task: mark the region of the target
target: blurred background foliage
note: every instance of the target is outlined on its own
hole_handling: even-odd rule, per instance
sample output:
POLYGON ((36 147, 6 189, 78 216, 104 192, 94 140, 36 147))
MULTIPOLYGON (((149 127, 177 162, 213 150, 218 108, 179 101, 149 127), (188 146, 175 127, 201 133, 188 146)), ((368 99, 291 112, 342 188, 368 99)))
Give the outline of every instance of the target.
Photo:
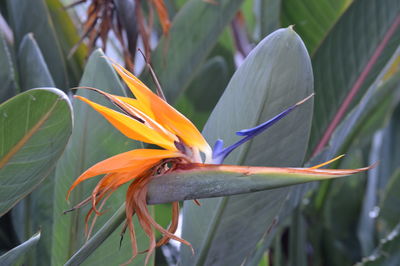
MULTIPOLYGON (((72 100, 71 96, 76 93, 92 98, 87 92, 70 90, 78 86, 91 86, 120 95, 129 95, 103 55, 122 63, 154 89, 146 64, 151 62, 169 102, 195 123, 210 141, 223 136, 226 141, 234 130, 253 126, 268 119, 315 90, 314 105, 310 104, 248 145, 250 152, 242 150, 228 159, 230 163, 271 166, 310 166, 346 153, 345 158, 333 164, 332 168, 355 168, 379 162, 371 171, 349 178, 295 186, 238 196, 203 200, 201 208, 185 201, 183 206, 181 235, 196 247, 196 255, 192 256, 189 250, 172 243, 158 249, 150 264, 157 265, 225 265, 398 265, 400 250, 400 74, 400 2, 395 0, 130 0, 5 0, 0 2, 0 201, 0 265, 77 265, 118 265, 128 260, 131 254, 129 242, 125 240, 119 250, 120 213, 125 191, 119 190, 108 202, 108 211, 100 217, 95 228, 98 233, 90 242, 84 239, 84 210, 62 215, 70 206, 65 199, 66 191, 74 179, 92 164, 110 156, 143 145, 129 142, 89 108, 72 100), (298 36, 285 30, 265 38, 277 29, 293 25, 298 36)), ((169 224, 171 210, 169 204, 150 206, 157 221, 165 227, 169 224)), ((94 186, 90 181, 72 195, 72 203, 79 202, 94 186)), ((138 230, 137 237, 141 249, 148 247, 144 234, 138 230)), ((131 265, 143 265, 144 258, 139 256, 131 265)))

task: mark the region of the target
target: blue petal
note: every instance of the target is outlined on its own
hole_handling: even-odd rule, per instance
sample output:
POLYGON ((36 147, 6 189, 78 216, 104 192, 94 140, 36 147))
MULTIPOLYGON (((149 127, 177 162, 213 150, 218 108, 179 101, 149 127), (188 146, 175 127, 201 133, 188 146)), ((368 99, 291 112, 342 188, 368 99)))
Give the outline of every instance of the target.
POLYGON ((244 129, 236 132, 237 135, 242 136, 253 136, 257 135, 261 133, 284 117, 293 110, 296 106, 297 105, 294 105, 279 114, 273 118, 253 128, 248 129, 244 129))
POLYGON ((213 163, 217 164, 221 164, 228 155, 235 149, 244 143, 258 135, 263 132, 277 122, 287 115, 297 107, 312 97, 315 94, 311 94, 311 95, 282 112, 271 119, 253 128, 248 129, 244 129, 236 132, 236 134, 243 137, 243 138, 227 148, 223 149, 223 140, 219 139, 216 142, 213 149, 213 163))

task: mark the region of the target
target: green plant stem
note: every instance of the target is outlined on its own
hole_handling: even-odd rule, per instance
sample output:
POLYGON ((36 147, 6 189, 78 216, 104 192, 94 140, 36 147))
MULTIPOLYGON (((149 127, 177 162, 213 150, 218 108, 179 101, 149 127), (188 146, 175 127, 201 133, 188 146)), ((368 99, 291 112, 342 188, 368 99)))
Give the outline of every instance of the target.
POLYGON ((120 207, 115 213, 98 231, 93 237, 89 239, 87 243, 80 248, 65 264, 65 266, 70 265, 78 265, 84 261, 88 256, 90 254, 100 246, 116 229, 126 218, 125 213, 125 203, 120 206, 120 207))

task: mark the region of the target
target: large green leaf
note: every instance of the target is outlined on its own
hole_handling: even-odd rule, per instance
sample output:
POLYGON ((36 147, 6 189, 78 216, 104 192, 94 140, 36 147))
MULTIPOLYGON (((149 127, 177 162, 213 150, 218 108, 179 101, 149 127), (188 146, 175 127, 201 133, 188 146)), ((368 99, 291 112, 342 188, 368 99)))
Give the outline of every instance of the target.
POLYGON ((78 31, 75 26, 70 16, 67 11, 59 0, 45 0, 52 20, 54 23, 54 29, 60 44, 64 57, 67 58, 66 63, 67 70, 70 83, 69 86, 76 86, 78 83, 83 71, 83 66, 88 53, 87 48, 84 44, 80 45, 70 57, 69 55, 72 48, 79 42, 80 38, 78 31))
POLYGON ((32 33, 25 35, 21 42, 18 53, 18 61, 20 81, 20 85, 22 90, 27 90, 32 88, 45 87, 54 87, 54 83, 48 68, 40 50, 32 33))
POLYGON ((356 103, 375 79, 400 44, 400 3, 395 0, 355 0, 338 21, 324 40, 320 47, 313 56, 313 64, 315 80, 315 91, 317 96, 315 104, 310 146, 315 152, 321 150, 329 140, 332 133, 352 105, 356 103))
MULTIPOLYGON (((12 209, 13 223, 15 230, 18 235, 20 240, 25 239, 30 236, 39 229, 41 230, 41 237, 34 254, 37 265, 45 264, 49 264, 50 259, 52 216, 53 209, 52 208, 53 201, 48 199, 53 199, 54 170, 49 176, 40 186, 12 209)), ((32 34, 27 34, 22 41, 18 53, 19 70, 21 89, 26 90, 37 87, 45 87, 54 86, 54 83, 42 55, 40 50, 35 41, 32 34)))
POLYGON ((329 144, 322 153, 311 161, 317 162, 321 162, 338 155, 346 153, 351 146, 353 142, 362 136, 369 135, 369 140, 372 136, 372 133, 383 126, 390 116, 399 102, 400 100, 400 72, 396 72, 390 79, 383 81, 378 79, 368 90, 360 101, 339 125, 333 133, 331 138, 329 144))
MULTIPOLYGON (((313 92, 313 78, 310 60, 305 47, 298 35, 290 28, 276 31, 262 41, 249 55, 234 75, 206 125, 203 133, 211 144, 220 137, 229 145, 238 139, 233 132, 245 128, 250 128, 267 120, 313 92)), ((294 187, 290 187, 270 191, 230 197, 202 200, 201 208, 185 201, 183 215, 183 238, 191 242, 195 250, 194 257, 186 247, 182 248, 182 265, 197 265, 210 264, 225 265, 240 264, 253 249, 263 235, 268 235, 268 229, 275 224, 282 207, 294 187)), ((307 145, 312 113, 312 102, 308 102, 262 135, 237 150, 227 158, 227 163, 236 164, 274 166, 298 166, 302 164, 307 145)))
POLYGON ((190 0, 181 8, 174 18, 169 34, 161 39, 152 57, 152 62, 155 70, 165 91, 166 97, 169 101, 176 101, 181 92, 186 88, 194 77, 201 64, 217 42, 219 37, 226 25, 228 25, 236 12, 240 7, 243 0, 216 0, 217 4, 213 4, 205 1, 190 0))
MULTIPOLYGON (((65 215, 61 214, 73 205, 83 200, 90 194, 96 183, 97 179, 89 180, 81 184, 72 192, 70 197, 71 205, 65 199, 67 191, 75 179, 89 167, 102 160, 118 153, 139 147, 139 143, 129 140, 115 129, 99 114, 93 110, 86 104, 80 101, 74 101, 73 104, 75 113, 74 128, 71 139, 62 157, 59 161, 56 169, 54 219, 52 249, 52 265, 59 265, 64 264, 84 242, 84 221, 87 208, 80 209, 65 215)), ((124 90, 119 80, 111 66, 106 60, 102 52, 98 49, 90 57, 80 84, 82 86, 91 86, 113 94, 124 95, 124 90)), ((131 256, 131 250, 130 241, 125 241, 120 250, 118 247, 119 235, 117 231, 111 237, 86 260, 85 265, 116 265, 126 262, 131 256)), ((108 199, 106 206, 107 212, 98 219, 94 231, 110 218, 115 211, 125 200, 125 191, 122 187, 108 199)), ((97 102, 110 106, 103 97, 87 90, 79 90, 78 94, 97 102)), ((139 250, 147 249, 147 241, 143 233, 139 230, 140 226, 136 224, 139 250)), ((144 257, 140 256, 134 260, 139 265, 143 264, 144 257)))
MULTIPOLYGON (((338 155, 346 153, 356 141, 365 140, 364 142, 370 143, 374 132, 380 128, 388 121, 400 99, 400 72, 396 71, 389 75, 386 69, 390 69, 392 62, 396 62, 398 55, 395 54, 391 61, 374 83, 367 91, 360 101, 339 125, 333 133, 328 146, 317 156, 311 160, 315 163, 318 163, 338 155)), ((391 138, 388 129, 385 129, 386 135, 378 138, 384 137, 387 141, 381 143, 379 149, 382 154, 378 158, 382 161, 377 168, 379 179, 379 187, 383 187, 397 165, 391 165, 392 157, 391 143, 390 142, 391 138)), ((319 191, 317 199, 317 206, 321 207, 323 203, 323 196, 326 192, 328 188, 324 188, 324 192, 319 191)), ((396 130, 396 127, 391 128, 396 130)))
POLYGON ((318 0, 301 1, 293 0, 282 0, 282 7, 281 18, 283 26, 295 25, 296 30, 303 40, 308 50, 311 54, 316 50, 335 24, 340 18, 343 13, 354 0, 326 0, 322 1, 318 0))
MULTIPOLYGON (((397 70, 391 76, 387 76, 387 70, 392 65, 393 61, 396 61, 397 55, 395 55, 373 84, 370 87, 360 101, 338 126, 333 133, 328 146, 320 153, 311 160, 312 164, 320 163, 341 154, 345 154, 357 140, 359 141, 365 139, 365 143, 370 143, 374 132, 383 126, 392 113, 395 107, 400 102, 400 76, 397 70)), ((330 184, 328 180, 321 186, 317 194, 315 201, 315 205, 317 209, 322 209, 326 195, 328 194, 330 184)), ((387 169, 384 167, 378 166, 378 169, 387 169)), ((384 182, 380 177, 379 182, 384 182)), ((334 162, 332 166, 338 166, 334 162)), ((383 176, 380 172, 378 176, 383 176)))
POLYGON ((10 16, 11 23, 10 23, 13 29, 16 45, 19 46, 24 36, 28 33, 32 32, 42 52, 57 87, 65 91, 68 87, 67 72, 65 63, 60 44, 57 38, 51 18, 44 0, 32 0, 28 1, 22 0, 8 0, 7 2, 8 12, 10 16))
MULTIPOLYGON (((365 139, 370 144, 373 132, 380 128, 392 113, 400 98, 400 77, 397 71, 391 78, 384 80, 379 76, 374 84, 370 87, 358 104, 353 109, 340 124, 333 133, 328 146, 325 150, 312 160, 316 163, 332 158, 340 154, 348 153, 349 149, 358 141, 365 139)), ((358 235, 363 238, 361 242, 364 252, 368 254, 374 246, 373 234, 375 221, 370 216, 371 211, 373 211, 377 203, 376 194, 379 180, 381 180, 381 176, 378 172, 381 167, 378 164, 378 168, 372 170, 369 174, 368 188, 364 197, 363 208, 361 216, 358 235)), ((329 182, 322 185, 317 194, 315 201, 315 205, 318 210, 324 210, 327 197, 333 188, 331 183, 329 182)), ((377 157, 371 160, 372 164, 383 158, 377 157)), ((335 162, 333 166, 338 166, 335 162)), ((379 147, 374 150, 379 150, 379 147)))
POLYGON ((0 103, 15 95, 17 92, 17 85, 15 80, 16 76, 14 64, 12 60, 11 53, 2 33, 0 33, 0 64, 1 68, 0 75, 0 81, 1 85, 0 94, 0 103))
POLYGON ((0 152, 0 215, 2 215, 35 188, 51 173, 67 142, 71 133, 72 126, 71 107, 66 95, 62 92, 56 89, 35 89, 23 93, 16 96, 4 103, 0 107, 0 114, 1 120, 0 129, 1 133, 0 152))
POLYGON ((18 246, 9 251, 1 256, 0 257, 0 265, 18 265, 17 263, 19 259, 35 246, 40 239, 41 235, 39 231, 29 239, 18 246))

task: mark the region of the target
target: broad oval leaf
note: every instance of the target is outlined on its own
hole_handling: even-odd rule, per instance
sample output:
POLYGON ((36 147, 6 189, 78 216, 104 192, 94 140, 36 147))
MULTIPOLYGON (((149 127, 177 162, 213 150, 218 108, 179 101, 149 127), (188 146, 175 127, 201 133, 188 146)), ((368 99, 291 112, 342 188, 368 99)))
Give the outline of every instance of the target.
POLYGON ((72 130, 72 118, 70 102, 65 94, 57 89, 49 88, 47 89, 34 89, 23 93, 16 96, 4 103, 0 107, 0 118, 1 122, 0 127, 1 136, 0 149, 0 215, 2 215, 40 184, 52 171, 58 159, 61 155, 66 145, 72 130))
MULTIPOLYGON (((313 92, 313 77, 310 59, 302 41, 291 27, 276 31, 263 40, 248 56, 244 62, 235 73, 205 127, 204 134, 211 145, 217 138, 222 138, 228 146, 239 138, 233 133, 239 130, 253 127, 269 119, 288 107, 309 95, 313 92)), ((182 247, 182 265, 201 265, 206 264, 229 265, 242 263, 246 256, 254 249, 256 244, 280 214, 283 203, 289 198, 291 187, 230 197, 202 200, 202 206, 198 207, 189 202, 184 203, 183 238, 191 242, 195 250, 194 257, 188 248, 182 247)), ((227 163, 266 166, 298 166, 302 164, 307 145, 312 114, 312 100, 286 117, 270 129, 233 153, 227 159, 227 163)))

